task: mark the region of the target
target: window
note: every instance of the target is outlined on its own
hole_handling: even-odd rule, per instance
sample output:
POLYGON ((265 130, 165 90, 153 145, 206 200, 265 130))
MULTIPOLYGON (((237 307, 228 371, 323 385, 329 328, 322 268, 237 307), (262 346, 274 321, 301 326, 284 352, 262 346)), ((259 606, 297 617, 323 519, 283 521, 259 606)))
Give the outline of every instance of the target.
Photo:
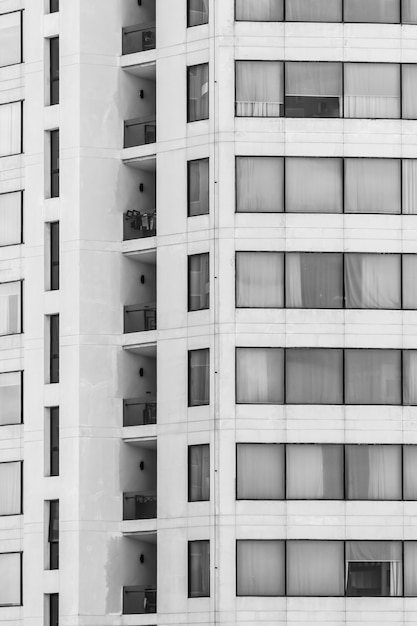
POLYGON ((59 315, 51 315, 49 320, 50 324, 50 378, 49 383, 59 383, 59 315))
POLYGON ((54 570, 59 569, 59 500, 51 500, 49 503, 49 529, 48 533, 49 553, 49 569, 54 570))
POLYGON ((311 118, 322 117, 342 117, 342 64, 333 62, 287 62, 285 66, 285 114, 289 117, 307 117, 311 118))
POLYGON ((346 573, 347 579, 346 596, 402 596, 402 545, 400 541, 346 541, 346 573))
POLYGON ((287 444, 286 452, 287 499, 293 499, 306 500, 310 499, 337 500, 344 499, 343 446, 330 444, 287 444))
POLYGON ((209 213, 209 158, 188 161, 188 216, 190 217, 209 213))
POLYGON ((402 500, 402 491, 401 446, 397 445, 347 445, 346 450, 346 475, 347 499, 352 500, 402 500))
POLYGON ((286 21, 317 22, 342 22, 342 0, 286 0, 286 21))
POLYGON ((353 404, 396 405, 401 404, 401 352, 397 350, 368 349, 364 350, 346 349, 345 354, 345 404, 353 404))
POLYGON ((59 266, 60 262, 59 241, 59 222, 51 222, 50 225, 50 290, 59 290, 59 266))
POLYGON ((286 276, 286 306, 290 308, 343 308, 343 257, 341 253, 287 253, 285 266, 286 276))
POLYGON ((283 104, 283 63, 276 61, 236 61, 236 116, 251 117, 280 117, 284 115, 283 104))
POLYGON ((345 257, 346 308, 391 309, 401 309, 401 256, 397 254, 387 254, 347 253, 345 257))
POLYGON ((51 174, 51 179, 50 183, 51 187, 51 197, 59 197, 59 171, 60 167, 59 158, 59 130, 50 131, 51 168, 50 172, 51 174))
POLYGON ((210 449, 209 444, 203 444, 201 445, 193 445, 188 447, 188 502, 205 501, 210 500, 210 449))
POLYGON ((188 256, 188 311, 194 311, 208 309, 210 300, 209 263, 209 253, 205 253, 188 256))
POLYGON ((21 127, 22 115, 22 104, 20 101, 0 105, 0 157, 20 154, 22 151, 22 131, 21 127))
POLYGON ((285 479, 284 446, 279 444, 238 443, 236 450, 237 457, 236 462, 237 467, 236 474, 236 498, 239 500, 279 500, 285 498, 285 479))
POLYGON ((283 21, 283 0, 236 0, 235 12, 237 21, 283 21))
POLYGON ((417 24, 417 4, 415 0, 402 0, 402 19, 403 23, 410 24, 417 24))
POLYGON ((401 164, 398 159, 348 158, 345 162, 345 213, 401 213, 401 164))
POLYGON ((22 423, 22 372, 8 372, 6 373, 0 373, 0 426, 5 425, 18 424, 22 423))
POLYGON ((188 542, 188 598, 210 597, 210 542, 207 540, 200 541, 192 541, 188 542))
POLYGON ((236 399, 237 403, 264 404, 282 404, 284 401, 284 350, 281 348, 236 348, 236 399))
POLYGON ((205 24, 207 24, 209 20, 209 0, 188 0, 188 15, 187 26, 190 27, 205 24))
POLYGON ((365 0, 344 0, 344 20, 347 22, 359 22, 382 23, 400 23, 400 7, 399 0, 365 0))
POLYGON ((49 595, 49 626, 59 626, 59 594, 55 593, 49 595))
POLYGON ((187 68, 188 86, 188 103, 187 122, 192 122, 209 118, 209 68, 208 63, 192 66, 187 68))
POLYGON ((263 213, 276 212, 282 212, 284 209, 284 200, 283 196, 284 182, 284 159, 280 157, 275 157, 241 156, 236 158, 236 212, 259 212, 263 213))
POLYGON ((269 252, 236 252, 236 307, 240 308, 244 307, 249 308, 278 308, 283 307, 283 270, 284 264, 283 253, 269 252))
POLYGON ((0 335, 8 335, 22 333, 22 328, 21 319, 22 315, 21 310, 21 281, 14 281, 16 282, 0 283, 0 335))
POLYGON ((188 367, 188 406, 192 407, 193 406, 208 405, 210 396, 209 391, 209 349, 202 349, 198 350, 193 350, 188 353, 189 358, 188 367))
POLYGON ((402 117, 405 119, 417 119, 417 64, 402 64, 402 117))
POLYGON ((397 118, 401 117, 400 96, 400 65, 391 63, 346 63, 344 67, 344 109, 346 118, 397 118))
POLYGON ((59 0, 50 0, 50 13, 57 12, 59 11, 59 0))
POLYGON ((22 243, 22 201, 23 195, 21 191, 16 191, 16 192, 0 194, 0 246, 4 246, 18 244, 22 243))
POLYGON ((51 407, 49 416, 50 442, 50 476, 58 476, 59 474, 59 407, 51 407))
POLYGON ((22 469, 22 463, 19 461, 15 462, 8 462, 0 463, 0 516, 18 515, 22 513, 22 496, 21 491, 22 469))
POLYGON ((15 12, 0 14, 0 67, 21 63, 22 62, 21 39, 21 14, 20 10, 15 12))
POLYGON ((284 541, 266 540, 238 540, 236 543, 236 596, 281 596, 285 595, 285 546, 284 541))
POLYGON ((343 541, 305 541, 287 541, 287 596, 344 596, 343 541))
POLYGON ((287 158, 285 164, 285 211, 290 212, 313 213, 343 213, 343 160, 339 158, 287 158), (303 184, 299 185, 302 179, 303 184))
POLYGON ((286 349, 286 402, 292 404, 343 404, 343 353, 342 349, 302 348, 286 349))
POLYGON ((402 162, 402 210, 403 214, 417 214, 417 160, 413 159, 404 159, 402 162))
POLYGON ((59 103, 59 37, 55 37, 50 39, 50 105, 54 105, 59 103))
POLYGON ((417 350, 403 350, 403 405, 417 405, 417 350))
POLYGON ((22 583, 21 574, 21 552, 15 552, 13 553, 0 553, 0 579, 2 583, 0 586, 0 606, 21 606, 21 587, 22 583))

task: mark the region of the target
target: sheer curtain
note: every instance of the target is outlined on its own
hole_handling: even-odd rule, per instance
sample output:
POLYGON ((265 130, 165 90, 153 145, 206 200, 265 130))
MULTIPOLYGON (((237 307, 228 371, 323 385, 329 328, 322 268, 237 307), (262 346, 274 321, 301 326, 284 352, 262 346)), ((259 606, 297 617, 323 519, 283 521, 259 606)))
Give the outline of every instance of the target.
POLYGON ((4 283, 0 284, 0 335, 16 334, 21 332, 21 326, 20 319, 21 315, 20 308, 20 297, 21 285, 20 280, 16 282, 4 283))
POLYGON ((273 252, 236 252, 236 306, 240 308, 242 307, 255 308, 276 308, 283 307, 283 253, 273 252))
POLYGON ((202 349, 189 351, 189 406, 209 405, 209 349, 202 349))
POLYGON ((417 309, 417 254, 404 254, 402 257, 402 280, 403 296, 402 309, 417 309))
POLYGON ((342 0, 286 0, 286 20, 289 21, 324 22, 342 22, 342 0))
POLYGON ((285 548, 284 541, 266 540, 238 540, 236 543, 236 552, 237 596, 283 596, 285 592, 285 548))
POLYGON ((343 499, 343 446, 330 444, 288 444, 286 448, 286 465, 287 499, 325 499, 329 500, 338 499, 343 499))
POLYGON ((188 67, 188 122, 208 119, 209 115, 209 68, 208 63, 192 66, 188 67))
POLYGON ((400 22, 400 0, 344 0, 344 20, 347 22, 360 22, 383 23, 396 23, 400 22))
POLYGON ((346 471, 347 499, 352 500, 401 500, 402 490, 401 445, 347 445, 346 450, 346 471))
POLYGON ((350 569, 348 565, 352 562, 369 563, 390 563, 390 570, 388 595, 393 596, 402 596, 402 541, 346 541, 346 566, 347 584, 349 588, 350 569))
POLYGON ((343 541, 306 541, 287 541, 287 596, 344 596, 343 541))
POLYGON ((417 541, 404 541, 404 596, 417 596, 417 541))
POLYGON ((279 500, 285 498, 284 446, 279 444, 258 444, 254 443, 246 444, 241 443, 237 445, 237 500, 279 500))
POLYGON ((0 157, 4 156, 17 154, 21 153, 21 102, 14 102, 11 103, 0 105, 0 157))
POLYGON ((0 515, 13 515, 21 513, 21 462, 7 462, 5 463, 0 463, 0 515))
POLYGON ((345 213, 401 213, 401 163, 399 159, 347 158, 345 162, 345 213))
POLYGON ((189 216, 195 216, 209 213, 209 158, 188 161, 188 184, 189 216))
POLYGON ((236 21, 282 21, 283 17, 283 0, 236 0, 236 21))
POLYGON ((208 444, 201 445, 195 445, 189 446, 189 501, 208 501, 210 498, 210 449, 208 444))
POLYGON ((403 175, 403 187, 402 191, 403 195, 403 205, 402 209, 404 214, 417 214, 417 159, 405 159, 402 161, 403 175))
POLYGON ((417 119, 417 64, 402 64, 402 117, 406 119, 417 119))
POLYGON ((286 402, 290 404, 341 404, 343 400, 343 351, 339 349, 294 349, 286 349, 286 402))
POLYGON ((209 0, 189 0, 188 19, 188 25, 193 26, 208 23, 209 15, 209 0))
POLYGON ((236 62, 236 115, 247 117, 280 117, 283 103, 283 63, 276 61, 245 61, 241 60, 236 62))
POLYGON ((190 255, 189 258, 189 311, 195 311, 209 308, 209 296, 210 292, 209 271, 209 253, 201 253, 203 254, 190 255))
POLYGON ((19 63, 21 62, 21 31, 20 27, 21 13, 19 10, 14 12, 0 15, 0 66, 6 66, 19 63))
POLYGON ((387 309, 401 309, 401 254, 389 254, 345 253, 345 276, 346 308, 387 309))
POLYGON ((9 373, 0 373, 0 425, 13 424, 21 424, 21 372, 11 372, 9 373))
POLYGON ((21 242, 21 202, 22 194, 19 190, 19 192, 0 194, 0 246, 17 244, 21 242))
POLYGON ((285 165, 285 204, 286 212, 317 213, 343 213, 343 161, 339 158, 298 158, 287 158, 285 165), (303 181, 302 186, 299 181, 303 181))
POLYGON ((401 405, 401 350, 368 349, 345 349, 345 404, 374 404, 401 405))
POLYGON ((189 597, 209 597, 210 593, 210 545, 209 541, 204 540, 202 541, 189 541, 189 597))
POLYGON ((417 4, 416 0, 402 0, 402 22, 408 24, 417 24, 417 4))
POLYGON ((338 62, 287 62, 285 65, 285 82, 286 96, 306 96, 329 97, 342 97, 342 64, 338 62))
POLYGON ((284 160, 280 157, 254 157, 236 157, 236 208, 237 212, 283 212, 284 165, 284 160))
POLYGON ((285 266, 286 278, 286 307, 293 308, 343 308, 343 258, 341 253, 287 253, 285 266))
POLYGON ((14 553, 0 553, 0 578, 1 582, 0 589, 0 605, 9 606, 17 606, 21 604, 21 555, 18 551, 14 553))
POLYGON ((417 445, 403 445, 403 455, 404 495, 404 500, 417 500, 417 445))
POLYGON ((417 350, 404 350, 403 353, 403 403, 406 405, 417 405, 417 350))
MULTIPOLYGON (((349 118, 401 118, 400 80, 400 65, 392 63, 344 63, 344 117, 349 118)), ((363 0, 359 1, 364 4, 363 0)))
POLYGON ((282 348, 237 348, 236 353, 236 373, 237 379, 236 383, 237 403, 270 404, 279 404, 283 403, 284 397, 283 389, 284 371, 284 352, 282 348))

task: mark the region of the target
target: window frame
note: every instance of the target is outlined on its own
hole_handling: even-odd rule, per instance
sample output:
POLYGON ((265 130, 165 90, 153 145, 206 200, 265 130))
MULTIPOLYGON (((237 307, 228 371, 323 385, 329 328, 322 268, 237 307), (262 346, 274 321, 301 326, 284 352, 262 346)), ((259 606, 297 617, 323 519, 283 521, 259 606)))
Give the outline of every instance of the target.
POLYGON ((20 189, 15 191, 3 192, 0 193, 0 197, 3 196, 18 193, 20 194, 20 241, 15 243, 3 244, 0 241, 0 248, 11 247, 11 246, 20 245, 24 243, 23 230, 23 221, 24 215, 23 206, 24 190, 20 189))
POLYGON ((210 348, 208 347, 205 348, 188 349, 187 362, 187 393, 188 401, 187 408, 194 408, 200 406, 210 406, 211 394, 210 373, 210 348), (191 357, 191 353, 196 352, 203 352, 207 352, 208 356, 208 402, 203 404, 192 404, 191 401, 191 357))
POLYGON ((15 550, 14 552, 13 550, 9 552, 0 552, 0 557, 3 555, 17 554, 20 555, 20 597, 19 604, 0 604, 0 608, 7 607, 12 607, 23 606, 23 553, 24 552, 15 550))
POLYGON ((187 160, 187 218, 200 217, 204 215, 209 215, 210 211, 210 157, 204 157, 200 158, 187 160), (191 201, 191 177, 190 172, 192 163, 202 162, 203 161, 207 161, 208 177, 208 197, 207 199, 208 209, 207 213, 201 213, 196 215, 192 215, 190 211, 191 201))
POLYGON ((209 62, 207 61, 205 62, 191 65, 187 65, 186 70, 186 95, 187 99, 186 116, 186 124, 193 123, 203 121, 208 121, 210 118, 210 75, 209 62), (202 66, 207 66, 207 72, 208 78, 207 82, 208 86, 207 97, 208 101, 207 106, 207 117, 200 118, 196 119, 190 119, 190 104, 191 100, 190 95, 190 69, 200 67, 202 66))
POLYGON ((59 0, 49 0, 49 13, 52 13, 59 12, 59 0))
POLYGON ((187 0, 187 18, 186 22, 187 24, 187 28, 193 28, 199 26, 203 26, 209 24, 210 16, 210 12, 208 7, 207 16, 207 21, 205 22, 201 22, 197 24, 190 24, 190 11, 192 10, 190 6, 190 0, 187 0))
POLYGON ((49 106, 54 106, 59 104, 59 91, 60 69, 60 59, 59 44, 60 46, 59 36, 54 36, 49 39, 49 77, 50 81, 49 98, 49 106))
POLYGON ((59 499, 49 500, 49 506, 48 539, 49 565, 47 569, 51 571, 55 570, 59 570, 59 545, 60 541, 59 536, 59 499), (56 521, 57 529, 53 528, 56 521))
POLYGON ((24 100, 12 100, 14 101, 0 103, 0 110, 2 106, 20 103, 20 126, 19 133, 20 131, 19 144, 19 152, 15 152, 8 154, 0 155, 0 159, 8 158, 19 155, 24 154, 23 145, 23 134, 24 128, 23 123, 24 125, 23 112, 23 104, 24 100))
POLYGON ((49 222, 50 246, 50 270, 49 274, 50 286, 50 291, 56 291, 60 289, 60 221, 49 222), (53 270, 57 267, 56 271, 53 270))
POLYGON ((188 540, 187 545, 187 579, 188 599, 194 599, 207 598, 211 597, 211 550, 210 539, 200 539, 196 540, 188 540), (197 544, 195 543, 207 544, 208 546, 209 563, 208 566, 208 577, 209 587, 207 595, 191 595, 191 544, 197 544))
POLYGON ((256 502, 260 501, 265 502, 282 502, 287 500, 287 467, 286 463, 287 459, 287 443, 277 442, 239 441, 235 443, 235 502, 256 502), (282 498, 238 498, 238 446, 248 446, 250 445, 267 445, 278 446, 282 451, 282 458, 283 480, 284 486, 282 498))
POLYGON ((19 34, 20 42, 19 40, 20 57, 20 61, 13 63, 9 63, 5 65, 0 64, 0 68, 10 67, 16 65, 22 64, 24 62, 23 51, 23 13, 24 9, 20 9, 16 10, 8 11, 0 13, 0 20, 3 15, 8 15, 14 13, 20 13, 20 23, 19 34))
POLYGON ((49 325, 49 384, 56 384, 60 382, 60 374, 59 370, 60 362, 60 323, 59 314, 50 314, 48 319, 49 325))
POLYGON ((287 540, 283 539, 279 539, 271 538, 273 539, 255 538, 237 538, 235 541, 235 598, 287 598, 287 578, 286 574, 287 554, 287 540), (238 542, 248 542, 246 541, 257 542, 271 542, 283 544, 284 564, 283 562, 283 575, 284 593, 281 595, 258 594, 254 596, 238 594, 238 578, 237 574, 238 570, 238 542))
POLYGON ((19 291, 20 291, 19 296, 20 300, 19 305, 20 309, 19 316, 19 323, 20 329, 17 333, 12 333, 0 334, 0 340, 4 337, 9 337, 24 334, 23 319, 24 319, 23 312, 23 305, 24 307, 23 298, 23 285, 24 279, 19 279, 17 280, 12 280, 0 282, 0 286, 6 284, 19 283, 20 286, 19 291))
POLYGON ((59 593, 52 593, 48 595, 48 599, 49 621, 49 626, 59 626, 59 593))
POLYGON ((60 418, 59 413, 59 406, 49 407, 49 477, 59 476, 60 462, 60 427, 59 422, 60 418), (57 445, 54 447, 55 440, 54 435, 55 429, 53 424, 55 424, 57 435, 57 445))
POLYGON ((199 444, 189 444, 187 448, 187 465, 188 495, 188 503, 201 502, 210 502, 211 498, 211 458, 210 443, 201 443, 199 444), (192 474, 191 453, 191 449, 199 447, 207 447, 208 451, 209 459, 209 485, 208 489, 209 493, 209 497, 206 499, 193 499, 191 494, 192 488, 192 474))
POLYGON ((53 129, 49 131, 50 149, 50 198, 56 198, 60 197, 60 133, 59 129, 53 129), (57 163, 57 167, 53 166, 55 160, 57 163), (54 154, 56 149, 56 155, 54 154))
POLYGON ((20 493, 19 512, 15 513, 8 513, 6 514, 0 513, 0 518, 11 517, 16 516, 23 515, 24 511, 23 510, 23 501, 24 503, 23 496, 23 460, 13 460, 9 461, 0 461, 0 466, 5 464, 18 463, 20 466, 20 493))
POLYGON ((10 423, 3 423, 5 424, 0 423, 0 428, 4 426, 19 426, 24 423, 23 416, 24 418, 23 411, 24 411, 23 406, 23 370, 14 370, 8 371, 0 372, 0 378, 2 374, 20 374, 20 422, 10 423))
POLYGON ((196 253, 187 256, 187 313, 208 310, 210 309, 210 290, 211 286, 210 282, 210 254, 207 250, 207 252, 196 253), (191 271, 192 259, 199 258, 207 256, 207 282, 209 289, 207 297, 208 302, 207 306, 196 308, 192 308, 191 303, 192 294, 191 293, 191 271))

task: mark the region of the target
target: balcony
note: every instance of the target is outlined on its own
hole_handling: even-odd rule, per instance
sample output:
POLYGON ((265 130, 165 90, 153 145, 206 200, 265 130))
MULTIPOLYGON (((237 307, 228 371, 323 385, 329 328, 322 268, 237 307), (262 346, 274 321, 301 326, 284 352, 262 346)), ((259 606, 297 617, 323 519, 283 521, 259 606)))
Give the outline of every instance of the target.
POLYGON ((148 117, 140 117, 124 121, 124 148, 128 148, 155 143, 156 141, 156 121, 155 117, 150 116, 148 117))
POLYGON ((157 327, 156 322, 156 307, 154 304, 150 305, 145 305, 141 304, 139 305, 129 305, 124 307, 124 333, 130 333, 148 331, 156 330, 157 327))
POLYGON ((129 399, 123 400, 123 427, 132 426, 139 426, 156 424, 157 412, 157 406, 156 401, 149 401, 142 398, 133 398, 129 399))
POLYGON ((156 45, 156 34, 155 23, 150 23, 146 24, 140 24, 122 28, 122 53, 123 55, 146 51, 155 49, 156 45))
POLYGON ((156 587, 146 586, 123 586, 123 615, 142 614, 157 613, 157 594, 156 587))
POLYGON ((127 492, 123 494, 123 520, 132 520, 155 519, 157 516, 157 497, 156 492, 141 493, 139 492, 127 492))
POLYGON ((124 214, 123 241, 135 239, 156 236, 156 211, 142 212, 135 210, 129 210, 124 214))

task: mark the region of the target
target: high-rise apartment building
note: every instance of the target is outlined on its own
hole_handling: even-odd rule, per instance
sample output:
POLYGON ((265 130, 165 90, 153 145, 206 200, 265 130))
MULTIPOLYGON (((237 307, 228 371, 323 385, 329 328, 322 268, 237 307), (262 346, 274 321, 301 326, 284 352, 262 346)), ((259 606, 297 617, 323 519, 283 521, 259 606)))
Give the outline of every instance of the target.
POLYGON ((5 626, 173 626, 195 624, 372 626, 416 623, 417 615, 417 0, 0 0, 0 623, 5 626))

